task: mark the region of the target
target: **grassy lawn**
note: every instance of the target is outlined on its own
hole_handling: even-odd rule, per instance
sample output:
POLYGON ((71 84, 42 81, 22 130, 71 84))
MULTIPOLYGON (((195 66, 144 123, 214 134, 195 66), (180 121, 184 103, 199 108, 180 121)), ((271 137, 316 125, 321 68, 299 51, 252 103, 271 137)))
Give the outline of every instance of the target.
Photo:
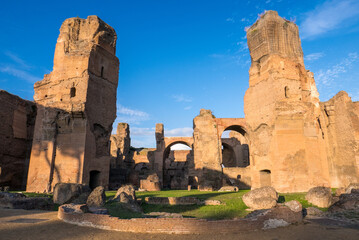
MULTIPOLYGON (((195 197, 202 200, 219 200, 226 205, 213 206, 195 205, 179 206, 181 205, 158 205, 146 204, 143 200, 141 206, 145 214, 152 212, 159 212, 178 213, 185 217, 192 217, 206 219, 229 219, 245 217, 250 211, 246 211, 247 207, 242 200, 242 196, 250 190, 241 190, 238 192, 209 192, 194 190, 189 191, 185 190, 164 190, 162 191, 136 192, 137 198, 144 200, 145 197, 195 197)), ((132 212, 115 202, 108 202, 105 206, 109 211, 110 215, 122 218, 142 217, 141 214, 132 212)), ((292 200, 296 200, 300 202, 304 208, 311 207, 316 207, 305 200, 305 193, 287 193, 283 194, 279 193, 279 197, 278 202, 282 203, 287 202, 292 200)), ((52 198, 52 194, 43 194, 22 192, 29 197, 48 197, 52 198)), ((106 196, 108 200, 114 197, 117 191, 107 191, 106 196)), ((318 208, 324 212, 328 209, 322 208, 318 208)), ((57 205, 54 210, 57 210, 57 205)))
MULTIPOLYGON (((142 202, 141 206, 145 214, 152 212, 160 212, 179 213, 185 217, 191 217, 207 219, 225 219, 242 218, 248 214, 247 207, 242 200, 242 195, 250 190, 241 190, 238 192, 201 192, 197 190, 188 191, 186 190, 165 190, 167 191, 149 192, 136 192, 137 198, 142 199, 146 197, 182 197, 186 196, 191 197, 196 197, 202 200, 209 200, 207 199, 219 200, 226 205, 214 206, 204 206, 192 205, 188 206, 164 205, 153 205, 142 202)), ((305 199, 305 193, 289 193, 285 194, 280 194, 279 202, 287 202, 293 200, 299 201, 305 208, 312 206, 305 199)), ((131 214, 121 209, 117 210, 115 205, 107 205, 111 215, 123 218, 128 218, 131 214)), ((116 191, 109 191, 105 193, 109 199, 115 195, 116 191)), ((325 208, 320 210, 326 210, 325 208)))

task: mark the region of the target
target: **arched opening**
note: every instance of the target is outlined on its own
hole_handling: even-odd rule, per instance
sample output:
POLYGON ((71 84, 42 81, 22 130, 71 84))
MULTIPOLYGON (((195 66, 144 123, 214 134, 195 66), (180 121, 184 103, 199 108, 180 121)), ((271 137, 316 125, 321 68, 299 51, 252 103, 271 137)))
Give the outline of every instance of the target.
POLYGON ((232 146, 224 142, 222 142, 222 163, 224 167, 237 167, 237 158, 232 146))
POLYGON ((260 173, 260 186, 262 187, 271 186, 271 171, 266 169, 267 170, 261 170, 260 173))
POLYGON ((90 171, 90 175, 89 186, 92 190, 97 187, 100 186, 100 171, 94 170, 92 171, 90 171))
POLYGON ((175 142, 166 147, 164 152, 163 161, 163 188, 166 189, 183 189, 181 190, 187 189, 190 181, 194 186, 194 182, 193 178, 189 178, 189 169, 194 166, 193 157, 193 152, 191 147, 188 143, 182 142, 175 142))
POLYGON ((242 127, 237 125, 232 126, 228 127, 223 131, 221 138, 222 148, 222 167, 247 167, 250 163, 250 159, 248 141, 248 137, 246 131, 242 127))

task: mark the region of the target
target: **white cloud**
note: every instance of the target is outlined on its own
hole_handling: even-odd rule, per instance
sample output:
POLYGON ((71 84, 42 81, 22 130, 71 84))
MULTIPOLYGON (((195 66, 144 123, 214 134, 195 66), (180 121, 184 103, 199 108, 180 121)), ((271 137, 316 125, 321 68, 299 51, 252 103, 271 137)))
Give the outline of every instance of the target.
POLYGON ((355 0, 331 0, 325 2, 317 7, 313 10, 305 14, 305 18, 300 25, 301 35, 302 39, 309 38, 313 38, 330 31, 341 27, 344 22, 350 24, 348 20, 353 18, 359 16, 359 1, 355 0))
POLYGON ((174 150, 191 150, 191 148, 184 144, 179 143, 177 144, 176 144, 170 147, 172 148, 169 148, 173 151, 174 150))
POLYGON ((183 109, 185 110, 189 110, 193 107, 192 106, 188 106, 183 109))
POLYGON ((130 124, 138 124, 144 121, 149 120, 150 117, 148 113, 141 111, 129 108, 121 105, 122 104, 117 103, 117 117, 116 122, 124 122, 130 124))
POLYGON ((22 59, 15 54, 9 51, 5 51, 4 54, 12 60, 15 64, 8 63, 0 65, 0 72, 8 74, 13 76, 27 81, 31 83, 34 83, 43 79, 29 72, 28 70, 33 68, 29 65, 22 59))
POLYGON ((321 52, 317 53, 315 53, 309 54, 304 57, 304 60, 308 61, 312 61, 317 60, 320 58, 322 58, 325 54, 321 52))
POLYGON ((172 98, 175 99, 176 102, 192 102, 193 99, 191 97, 181 94, 177 95, 172 95, 172 98))
POLYGON ((28 69, 33 68, 29 65, 22 59, 15 54, 9 51, 6 51, 5 54, 7 56, 12 60, 19 65, 20 65, 20 67, 24 69, 28 69))
MULTIPOLYGON (((155 142, 155 128, 150 128, 132 127, 130 126, 131 145, 135 147, 155 147, 156 143, 155 142)), ((185 137, 191 137, 193 134, 193 129, 188 127, 187 127, 182 128, 170 129, 165 129, 165 137, 174 137, 178 136, 185 137)), ((114 129, 113 133, 114 135, 116 131, 114 129)))
POLYGON ((31 83, 34 83, 41 80, 41 78, 33 75, 30 73, 29 73, 26 71, 16 68, 12 66, 0 66, 0 72, 6 73, 10 75, 14 76, 27 81, 31 83))
POLYGON ((193 134, 193 128, 189 127, 185 127, 183 128, 178 128, 167 130, 165 128, 165 136, 168 137, 173 137, 177 136, 186 137, 191 137, 193 134))
POLYGON ((233 22, 234 24, 235 20, 232 18, 227 18, 226 21, 229 22, 233 22))
POLYGON ((331 85, 334 80, 340 76, 340 74, 347 72, 348 68, 350 68, 354 62, 358 61, 358 53, 354 52, 355 53, 349 53, 347 58, 346 58, 337 64, 327 69, 320 69, 316 75, 316 82, 320 85, 324 85, 328 86, 331 85))
POLYGON ((155 128, 145 128, 133 127, 131 128, 130 126, 130 134, 136 136, 154 136, 155 132, 155 128))

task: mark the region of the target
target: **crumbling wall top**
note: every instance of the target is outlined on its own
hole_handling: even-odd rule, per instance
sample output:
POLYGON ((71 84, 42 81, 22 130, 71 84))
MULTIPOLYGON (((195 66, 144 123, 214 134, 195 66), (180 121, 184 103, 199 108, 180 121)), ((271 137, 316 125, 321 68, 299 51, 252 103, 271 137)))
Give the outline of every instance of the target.
POLYGON ((65 50, 68 53, 75 52, 81 49, 83 51, 87 51, 91 50, 92 45, 96 44, 101 46, 108 51, 113 54, 115 54, 117 36, 115 30, 110 26, 103 21, 97 16, 88 16, 87 19, 82 19, 77 17, 73 18, 66 19, 63 23, 60 29, 60 34, 58 38, 58 43, 62 42, 66 43, 65 50))
POLYGON ((247 31, 247 35, 248 45, 252 61, 253 62, 260 60, 263 57, 272 54, 277 54, 283 57, 291 59, 299 63, 303 63, 303 54, 301 46, 301 42, 299 37, 299 33, 298 26, 294 23, 290 21, 284 19, 280 17, 276 11, 266 11, 257 21, 257 22, 250 27, 247 31))

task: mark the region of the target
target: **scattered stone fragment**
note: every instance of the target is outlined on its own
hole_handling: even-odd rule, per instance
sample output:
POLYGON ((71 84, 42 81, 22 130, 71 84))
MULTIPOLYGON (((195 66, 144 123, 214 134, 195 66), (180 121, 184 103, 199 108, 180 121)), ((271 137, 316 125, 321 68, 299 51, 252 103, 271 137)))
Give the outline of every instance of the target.
POLYGON ((330 206, 331 205, 333 201, 332 196, 331 189, 326 187, 313 187, 315 188, 311 188, 306 195, 305 198, 308 202, 314 205, 322 208, 326 208, 330 206))
POLYGON ((273 207, 277 205, 278 195, 274 188, 270 187, 263 187, 261 188, 255 189, 245 194, 244 194, 242 198, 244 202, 249 208, 253 210, 264 209, 268 209, 273 207))
POLYGON ((106 201, 106 198, 105 191, 104 187, 100 186, 98 186, 91 192, 86 202, 88 206, 95 207, 100 207, 104 205, 106 201))
POLYGON ((126 185, 120 188, 119 188, 115 196, 112 200, 113 201, 118 202, 122 206, 133 212, 141 213, 143 211, 142 210, 138 203, 136 199, 134 186, 130 185, 126 185))
POLYGON ((53 199, 54 203, 61 204, 73 203, 78 204, 82 204, 86 203, 88 197, 91 192, 91 189, 86 185, 74 183, 59 183, 55 185, 54 190, 53 199))
POLYGON ((46 197, 39 197, 27 198, 24 194, 20 193, 16 193, 0 192, 0 207, 6 208, 17 209, 21 209, 30 210, 34 209, 45 210, 52 210, 54 205, 50 198, 46 197))
POLYGON ((217 200, 213 200, 209 199, 211 200, 204 200, 203 203, 205 205, 214 205, 212 206, 219 205, 226 205, 220 202, 222 201, 217 200))
POLYGON ((263 224, 264 224, 263 228, 261 229, 271 229, 280 227, 284 227, 289 225, 291 224, 287 222, 282 219, 267 219, 269 220, 265 220, 263 224))
POLYGON ((359 190, 359 183, 351 183, 351 185, 350 183, 346 189, 346 193, 348 194, 352 193, 353 189, 355 192, 355 190, 359 190))
POLYGON ((121 200, 120 196, 122 192, 123 193, 124 193, 122 200, 123 199, 124 201, 124 197, 128 198, 132 200, 136 200, 135 191, 135 187, 134 189, 133 185, 125 185, 121 187, 117 190, 115 197, 112 199, 115 200, 119 198, 120 202, 121 200))
POLYGON ((315 207, 310 207, 306 208, 306 215, 311 216, 319 216, 323 215, 323 211, 322 211, 319 209, 315 207))
POLYGON ((238 192, 238 187, 234 186, 225 186, 221 187, 218 191, 220 192, 224 192, 231 191, 238 192))
POLYGON ((359 210, 359 193, 351 193, 349 194, 343 194, 339 196, 339 201, 338 201, 331 206, 329 207, 328 211, 331 212, 335 212, 349 210, 359 210))
POLYGON ((286 226, 292 223, 297 223, 302 221, 303 220, 303 216, 301 211, 299 212, 295 212, 293 211, 288 207, 284 205, 278 205, 270 209, 268 209, 256 210, 247 215, 245 218, 250 219, 253 221, 257 221, 258 222, 263 221, 263 229, 267 229, 272 228, 286 226))
POLYGON ((151 173, 147 178, 147 179, 140 180, 140 188, 149 191, 159 191, 161 190, 159 178, 157 174, 155 173, 151 173))
POLYGON ((297 212, 302 212, 302 207, 301 203, 296 200, 291 200, 293 201, 285 202, 285 206, 289 207, 292 211, 297 212))
POLYGON ((72 203, 68 204, 65 204, 61 206, 66 212, 81 213, 86 213, 90 212, 88 206, 85 204, 77 204, 72 203))

